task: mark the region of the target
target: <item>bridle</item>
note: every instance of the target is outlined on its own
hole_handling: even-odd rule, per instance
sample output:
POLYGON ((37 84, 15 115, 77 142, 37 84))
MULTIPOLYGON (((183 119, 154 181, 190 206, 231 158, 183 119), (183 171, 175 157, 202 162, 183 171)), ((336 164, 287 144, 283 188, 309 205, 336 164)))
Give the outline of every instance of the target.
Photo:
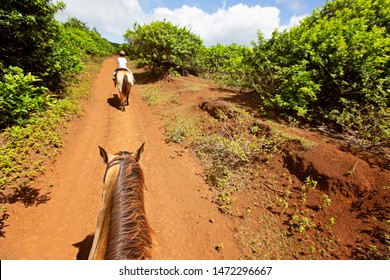
POLYGON ((107 173, 108 173, 109 169, 121 163, 124 159, 134 155, 134 153, 125 151, 121 151, 117 153, 116 153, 114 158, 110 160, 107 164, 106 170, 104 174, 103 180, 103 184, 105 182, 107 173))

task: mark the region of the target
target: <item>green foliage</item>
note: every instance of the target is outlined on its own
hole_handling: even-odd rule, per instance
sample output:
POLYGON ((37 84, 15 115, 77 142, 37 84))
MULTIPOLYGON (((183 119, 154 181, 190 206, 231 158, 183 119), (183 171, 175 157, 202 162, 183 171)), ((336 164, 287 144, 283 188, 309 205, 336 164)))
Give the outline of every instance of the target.
POLYGON ((234 203, 235 199, 231 197, 232 193, 233 192, 223 191, 217 195, 215 203, 218 205, 218 209, 223 213, 229 213, 234 203))
POLYGON ((317 99, 317 95, 319 88, 317 84, 312 81, 316 73, 315 71, 307 71, 305 67, 309 63, 299 52, 300 45, 291 37, 291 33, 287 32, 279 33, 275 31, 271 39, 267 41, 264 40, 261 34, 259 34, 258 44, 253 47, 253 56, 248 58, 248 63, 251 67, 250 76, 254 82, 254 89, 259 92, 264 104, 270 107, 276 107, 289 112, 293 112, 297 115, 303 117, 308 115, 309 104, 317 99))
POLYGON ((4 143, 0 148, 0 177, 4 179, 0 183, 0 191, 13 188, 14 190, 25 187, 34 178, 45 171, 45 167, 41 166, 48 157, 53 159, 57 153, 57 149, 62 147, 61 132, 61 128, 74 111, 77 106, 74 102, 64 99, 55 104, 51 109, 35 115, 28 120, 23 126, 15 125, 6 129, 2 135, 4 138, 4 143))
POLYGON ((2 39, 0 45, 0 129, 13 124, 24 124, 32 114, 44 110, 54 102, 54 97, 63 97, 64 89, 75 77, 83 67, 82 60, 89 56, 98 56, 109 55, 114 47, 106 40, 101 38, 95 30, 90 30, 85 24, 75 19, 71 19, 63 25, 57 22, 54 18, 55 13, 65 7, 61 1, 55 4, 48 0, 26 1, 27 0, 18 1, 10 0, 0 6, 0 31, 2 39), (55 94, 48 94, 49 91, 55 94))
POLYGON ((289 221, 290 229, 293 232, 298 232, 302 234, 303 233, 307 230, 311 228, 315 227, 315 225, 308 216, 308 210, 303 210, 301 211, 295 211, 291 216, 289 221))
POLYGON ((324 194, 323 195, 323 206, 324 208, 329 207, 331 203, 331 199, 328 195, 324 194))
POLYGON ((159 104, 160 97, 161 95, 156 87, 150 87, 146 89, 145 93, 143 93, 143 98, 147 103, 148 105, 153 106, 159 104))
POLYGON ((202 54, 198 60, 202 72, 207 77, 229 86, 237 87, 242 90, 255 90, 266 107, 276 109, 291 118, 308 121, 316 120, 337 122, 349 130, 356 132, 359 144, 367 146, 388 144, 390 131, 389 123, 390 113, 388 109, 390 104, 389 92, 390 82, 390 38, 389 34, 390 18, 390 0, 337 0, 328 2, 302 21, 300 25, 287 31, 274 31, 271 38, 266 41, 259 32, 257 42, 253 44, 252 49, 236 46, 225 46, 219 45, 202 50, 202 54))
POLYGON ((328 3, 321 9, 314 12, 312 16, 305 19, 300 26, 293 28, 289 32, 275 33, 269 41, 265 41, 260 38, 258 43, 254 48, 254 56, 257 68, 257 76, 270 74, 271 79, 266 79, 265 86, 259 83, 259 91, 267 105, 287 110, 300 117, 309 118, 317 117, 322 118, 327 117, 340 123, 346 127, 361 129, 370 126, 370 135, 362 136, 364 140, 378 142, 384 141, 389 134, 389 113, 387 109, 390 103, 389 92, 390 80, 389 76, 390 48, 390 38, 388 34, 390 6, 390 0, 376 1, 372 0, 368 1, 337 0, 328 3), (369 116, 362 120, 362 115, 369 116))
POLYGON ((249 87, 247 79, 245 77, 246 65, 243 59, 251 54, 251 48, 244 46, 239 46, 235 44, 227 46, 219 44, 208 48, 203 48, 198 58, 198 62, 200 71, 205 78, 212 79, 224 85, 241 89, 245 89, 249 87))
MULTIPOLYGON (((226 193, 221 195, 219 199, 223 198, 234 189, 241 187, 243 182, 241 177, 240 168, 245 166, 253 160, 261 151, 261 144, 250 134, 246 130, 246 124, 237 122, 237 128, 232 131, 227 129, 223 130, 217 129, 218 133, 204 134, 198 134, 192 144, 196 152, 197 156, 201 158, 206 164, 206 178, 209 184, 216 188, 220 192, 226 191, 226 193)), ((226 124, 223 120, 215 125, 226 124)))
POLYGON ((309 176, 305 178, 304 182, 307 188, 304 189, 308 190, 311 189, 315 189, 317 187, 318 183, 318 182, 314 180, 309 176))
MULTIPOLYGON (((0 136, 0 201, 7 201, 7 197, 17 197, 19 193, 23 193, 23 189, 31 184, 32 180, 44 172, 46 163, 55 161, 58 151, 63 145, 61 137, 63 128, 68 120, 73 116, 81 113, 79 107, 80 99, 84 98, 88 92, 88 84, 84 81, 71 88, 67 93, 66 98, 57 100, 50 105, 45 111, 40 111, 33 114, 29 119, 24 121, 22 125, 14 125, 6 128, 0 136)), ((31 201, 25 201, 25 203, 31 203, 31 201)), ((28 200, 32 199, 29 196, 28 200)))
POLYGON ((199 152, 207 154, 212 157, 214 162, 219 163, 225 166, 239 166, 250 161, 254 153, 258 149, 257 145, 244 135, 238 135, 224 136, 217 134, 212 134, 210 135, 201 137, 197 140, 196 144, 199 152))
POLYGON ((158 86, 153 86, 155 87, 149 87, 145 89, 143 94, 142 95, 143 99, 147 102, 148 105, 152 106, 164 104, 169 103, 177 103, 177 94, 173 93, 162 92, 160 91, 158 86))
POLYGON ((43 110, 53 102, 53 97, 47 93, 47 88, 36 86, 33 84, 41 80, 30 74, 24 75, 23 70, 17 67, 10 67, 7 70, 8 74, 5 74, 2 80, 0 80, 0 127, 8 126, 16 123, 19 124, 23 124, 28 117, 32 114, 43 110))
POLYGON ((363 102, 360 104, 355 101, 342 100, 343 102, 347 102, 348 104, 343 111, 333 110, 328 114, 328 117, 334 120, 341 125, 354 136, 355 141, 355 145, 366 148, 370 148, 376 146, 389 145, 390 141, 390 109, 388 106, 378 107, 365 101, 365 107, 363 102))
POLYGON ((0 9, 0 32, 2 38, 0 48, 0 61, 6 69, 10 66, 16 66, 23 69, 26 73, 30 72, 44 81, 45 86, 52 90, 57 89, 61 87, 61 72, 56 70, 66 70, 59 65, 56 65, 58 56, 58 51, 59 46, 55 43, 59 41, 59 37, 61 26, 54 18, 55 13, 64 8, 64 4, 60 2, 56 4, 52 4, 50 0, 41 0, 33 1, 23 0, 21 1, 11 0, 3 2, 0 9))
POLYGON ((141 67, 147 66, 153 71, 168 73, 169 71, 177 72, 181 74, 194 73, 197 71, 196 62, 196 58, 199 51, 202 47, 202 40, 196 35, 192 33, 185 27, 180 28, 167 21, 157 21, 147 25, 134 24, 133 30, 127 30, 125 36, 131 45, 129 55, 132 59, 136 59, 141 67))
POLYGON ((91 30, 86 24, 75 18, 72 18, 63 24, 64 28, 62 43, 67 47, 65 48, 77 52, 78 57, 85 57, 86 55, 101 56, 105 56, 109 55, 114 52, 114 46, 105 39, 101 38, 100 34, 94 29, 91 30))
POLYGON ((180 143, 187 139, 189 137, 193 135, 197 134, 198 130, 196 126, 196 121, 192 119, 176 119, 166 125, 166 140, 167 142, 176 143, 180 143))

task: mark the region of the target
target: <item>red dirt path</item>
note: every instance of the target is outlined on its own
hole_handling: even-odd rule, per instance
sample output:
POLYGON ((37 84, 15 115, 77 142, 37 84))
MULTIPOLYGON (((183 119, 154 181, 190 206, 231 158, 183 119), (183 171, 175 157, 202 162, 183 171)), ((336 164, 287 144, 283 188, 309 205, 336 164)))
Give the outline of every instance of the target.
POLYGON ((64 147, 54 166, 32 186, 44 192, 50 189, 50 199, 47 203, 25 208, 22 204, 7 205, 9 216, 3 228, 4 236, 0 240, 0 259, 86 259, 91 245, 96 224, 101 195, 102 180, 105 167, 99 155, 98 145, 105 147, 109 151, 129 150, 134 151, 145 141, 145 151, 141 160, 145 175, 148 190, 146 194, 146 210, 151 225, 155 231, 155 245, 152 253, 154 259, 237 259, 241 257, 226 219, 206 197, 209 190, 201 175, 202 169, 199 163, 185 150, 178 151, 179 147, 167 145, 164 141, 162 126, 158 118, 142 100, 137 85, 133 88, 129 107, 124 113, 109 105, 116 91, 111 80, 112 72, 116 65, 115 58, 110 58, 104 62, 101 71, 93 83, 90 100, 86 103, 84 116, 71 122, 68 127, 64 147), (225 244, 223 251, 219 252, 214 248, 221 243, 225 244))
POLYGON ((64 147, 55 165, 32 185, 32 189, 41 189, 40 196, 49 193, 49 200, 36 206, 25 207, 18 203, 7 205, 9 217, 5 219, 1 229, 0 246, 0 259, 86 259, 92 243, 101 196, 102 181, 105 168, 98 151, 98 144, 111 152, 122 150, 134 151, 145 141, 145 151, 142 155, 141 164, 144 170, 147 188, 146 197, 146 209, 151 225, 155 231, 152 255, 154 259, 375 259, 388 258, 390 195, 390 179, 388 149, 384 153, 385 157, 342 149, 345 142, 315 131, 285 126, 274 123, 279 131, 302 138, 315 146, 307 149, 295 141, 290 141, 266 163, 262 158, 243 169, 247 175, 248 184, 232 195, 235 202, 229 214, 221 214, 212 202, 216 192, 204 182, 203 168, 190 150, 183 145, 165 143, 164 126, 167 119, 166 110, 183 111, 191 115, 206 114, 197 106, 205 100, 214 99, 227 101, 233 105, 248 107, 255 112, 257 103, 252 100, 252 95, 243 95, 221 90, 212 85, 193 77, 167 79, 133 86, 129 107, 125 113, 115 108, 114 96, 116 91, 111 80, 112 72, 116 65, 115 58, 110 58, 103 63, 101 71, 94 81, 91 91, 91 97, 85 105, 85 115, 69 123, 64 139, 64 147), (174 93, 175 102, 149 107, 141 98, 141 92, 155 88, 164 93, 174 93), (302 233, 298 233, 293 218, 302 216, 311 220, 312 224, 302 233), (318 187, 309 191, 303 200, 301 189, 308 175, 318 183, 318 187), (284 209, 277 201, 284 201, 289 207, 284 209), (291 196, 287 198, 284 194, 285 189, 291 190, 291 196), (325 193, 329 199, 329 206, 324 204, 325 193), (218 251, 216 247, 223 244, 223 249, 218 251), (335 224, 330 225, 331 218, 335 218, 335 224))

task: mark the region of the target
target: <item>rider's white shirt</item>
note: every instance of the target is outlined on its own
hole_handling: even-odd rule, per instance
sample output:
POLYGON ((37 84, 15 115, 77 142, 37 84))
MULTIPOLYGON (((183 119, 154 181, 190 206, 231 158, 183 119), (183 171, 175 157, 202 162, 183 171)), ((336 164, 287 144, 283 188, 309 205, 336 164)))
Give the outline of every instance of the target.
POLYGON ((127 66, 127 62, 126 58, 122 57, 118 57, 118 68, 125 68, 126 70, 127 66))

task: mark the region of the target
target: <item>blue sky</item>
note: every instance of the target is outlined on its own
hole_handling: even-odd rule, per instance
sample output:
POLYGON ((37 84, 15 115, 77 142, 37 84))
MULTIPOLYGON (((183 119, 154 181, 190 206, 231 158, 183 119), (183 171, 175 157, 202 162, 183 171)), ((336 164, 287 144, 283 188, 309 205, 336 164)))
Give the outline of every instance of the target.
POLYGON ((161 0, 149 1, 140 1, 145 10, 150 11, 154 8, 159 6, 166 7, 170 9, 174 9, 180 7, 184 5, 193 6, 201 9, 209 13, 214 13, 219 9, 233 6, 238 4, 243 3, 249 6, 253 6, 260 5, 266 7, 278 7, 281 11, 281 16, 282 24, 288 24, 291 17, 295 15, 296 16, 307 14, 311 14, 313 10, 317 7, 325 4, 327 0, 249 0, 245 1, 239 0, 228 0, 224 1, 220 0, 195 0, 179 1, 161 0))
POLYGON ((86 23, 91 27, 95 27, 102 36, 110 41, 120 43, 124 42, 123 35, 127 29, 132 28, 134 23, 146 24, 156 20, 166 19, 176 25, 189 27, 191 31, 199 35, 207 46, 215 45, 219 43, 226 44, 236 43, 242 45, 249 45, 251 41, 256 41, 258 30, 262 32, 267 39, 274 30, 288 28, 298 23, 304 17, 311 14, 316 7, 324 5, 327 0, 248 0, 244 1, 236 0, 195 0, 191 1, 147 0, 62 0, 68 7, 57 15, 57 19, 64 21, 72 16, 86 23))

